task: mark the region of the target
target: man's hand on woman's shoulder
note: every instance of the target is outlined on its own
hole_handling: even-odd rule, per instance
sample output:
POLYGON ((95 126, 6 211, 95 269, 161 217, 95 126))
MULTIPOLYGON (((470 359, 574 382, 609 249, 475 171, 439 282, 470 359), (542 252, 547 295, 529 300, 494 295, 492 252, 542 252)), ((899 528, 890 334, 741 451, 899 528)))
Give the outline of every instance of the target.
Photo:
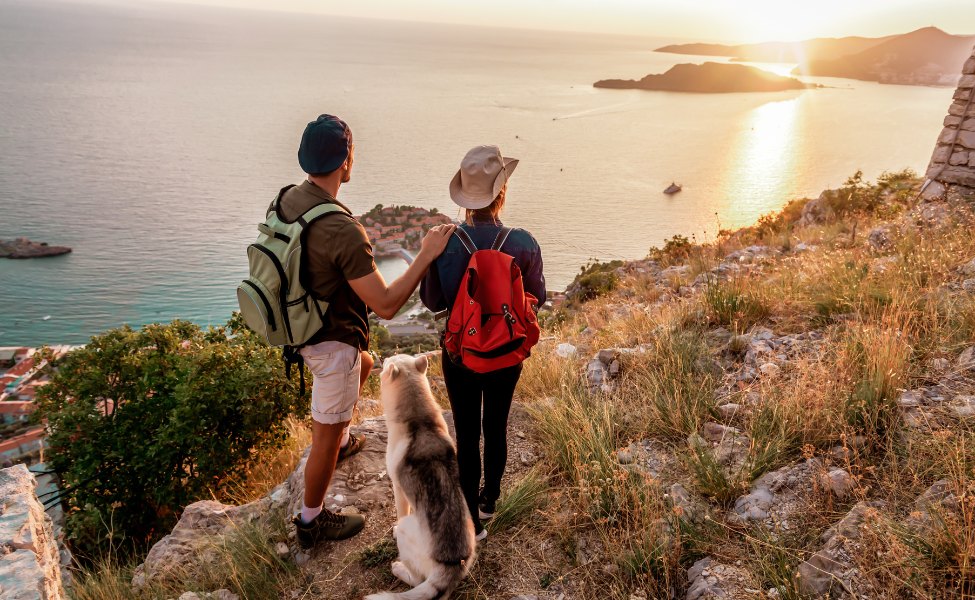
POLYGON ((443 225, 438 225, 430 229, 421 241, 421 246, 416 259, 424 259, 429 262, 433 262, 445 249, 456 227, 454 224, 445 224, 443 225))

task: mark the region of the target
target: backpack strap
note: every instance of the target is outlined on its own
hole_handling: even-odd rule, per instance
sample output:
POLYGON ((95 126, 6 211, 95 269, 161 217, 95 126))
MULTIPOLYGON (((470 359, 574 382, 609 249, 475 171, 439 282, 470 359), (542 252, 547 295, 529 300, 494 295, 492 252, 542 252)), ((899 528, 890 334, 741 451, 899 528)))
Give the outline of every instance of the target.
POLYGON ((473 255, 477 250, 476 244, 473 241, 467 232, 459 226, 455 228, 454 233, 468 252, 473 255))
POLYGON ((273 201, 269 209, 267 217, 273 211, 281 221, 284 222, 283 216, 281 215, 280 206, 281 201, 285 193, 296 186, 295 184, 289 184, 281 189, 273 201))
MULTIPOLYGON (((298 217, 294 223, 301 227, 299 237, 302 257, 301 260, 301 268, 299 272, 299 282, 306 292, 310 292, 311 288, 307 268, 307 239, 310 230, 309 226, 315 222, 329 215, 336 214, 342 214, 347 216, 353 218, 349 212, 334 202, 324 202, 314 206, 298 217)), ((312 299, 316 299, 313 294, 312 299)))
POLYGON ((338 205, 332 202, 324 202, 314 206, 298 217, 295 222, 301 225, 303 229, 308 227, 311 223, 328 214, 335 212, 343 213, 351 217, 351 214, 338 205))
POLYGON ((500 251, 506 241, 508 237, 511 232, 511 228, 507 227, 502 227, 499 231, 491 247, 491 250, 500 251))

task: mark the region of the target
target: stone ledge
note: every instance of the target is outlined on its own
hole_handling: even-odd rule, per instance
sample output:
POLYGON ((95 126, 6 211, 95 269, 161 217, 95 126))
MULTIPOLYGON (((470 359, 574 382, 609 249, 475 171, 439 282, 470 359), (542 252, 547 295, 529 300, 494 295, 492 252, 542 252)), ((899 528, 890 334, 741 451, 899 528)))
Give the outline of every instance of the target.
POLYGON ((0 470, 0 543, 3 547, 4 554, 0 559, 0 595, 5 600, 61 600, 65 598, 60 571, 60 556, 50 520, 35 493, 36 481, 24 464, 0 470))

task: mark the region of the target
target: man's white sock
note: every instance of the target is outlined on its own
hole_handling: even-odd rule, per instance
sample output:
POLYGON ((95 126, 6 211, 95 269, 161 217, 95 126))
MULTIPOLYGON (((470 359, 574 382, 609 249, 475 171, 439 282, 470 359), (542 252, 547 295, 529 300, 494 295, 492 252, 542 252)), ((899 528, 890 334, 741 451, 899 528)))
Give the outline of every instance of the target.
POLYGON ((302 505, 300 517, 302 522, 305 524, 309 523, 317 517, 323 510, 323 505, 316 508, 310 508, 306 506, 302 505))
POLYGON ((350 427, 346 426, 343 430, 343 434, 340 443, 340 447, 342 448, 346 447, 349 443, 350 439, 350 427))

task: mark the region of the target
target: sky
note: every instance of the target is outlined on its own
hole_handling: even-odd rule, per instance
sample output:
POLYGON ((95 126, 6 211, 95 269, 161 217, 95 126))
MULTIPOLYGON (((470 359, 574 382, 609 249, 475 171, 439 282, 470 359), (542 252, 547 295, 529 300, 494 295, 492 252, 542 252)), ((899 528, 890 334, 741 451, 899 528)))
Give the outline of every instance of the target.
MULTIPOLYGON (((318 13, 358 17, 542 29, 615 33, 739 42, 789 41, 814 37, 836 37, 850 35, 877 36, 901 33, 932 25, 954 34, 975 34, 975 0, 492 0, 476 2, 465 0, 164 0, 171 2, 254 9, 318 13)), ((159 0, 122 0, 131 3, 155 2, 159 0)))

